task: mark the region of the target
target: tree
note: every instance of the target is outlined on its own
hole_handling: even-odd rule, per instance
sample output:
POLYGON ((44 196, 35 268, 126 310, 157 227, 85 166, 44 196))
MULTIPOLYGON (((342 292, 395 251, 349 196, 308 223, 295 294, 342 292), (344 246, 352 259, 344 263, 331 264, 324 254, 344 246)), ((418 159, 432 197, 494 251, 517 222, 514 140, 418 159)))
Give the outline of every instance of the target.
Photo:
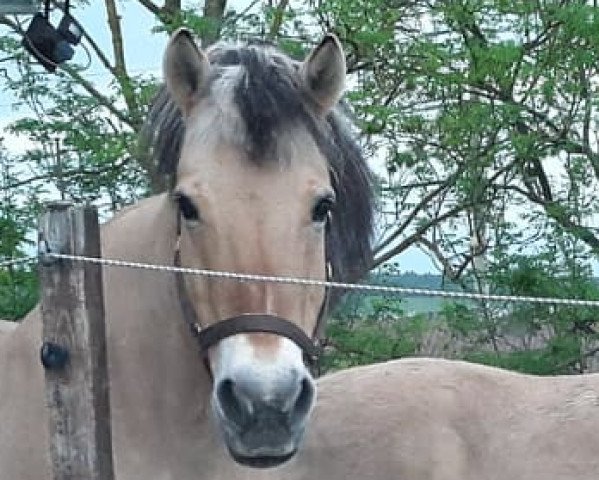
MULTIPOLYGON (((592 5, 582 1, 533 5, 529 2, 497 0, 431 2, 402 0, 355 3, 343 1, 313 2, 308 8, 286 1, 270 2, 261 10, 228 11, 225 0, 204 2, 204 8, 182 9, 180 1, 165 1, 161 6, 149 0, 138 3, 156 16, 155 31, 168 31, 185 24, 197 31, 206 46, 217 38, 268 37, 299 55, 305 51, 322 30, 335 30, 348 50, 348 68, 354 79, 349 95, 357 114, 366 149, 385 156, 390 176, 384 191, 397 214, 378 243, 377 266, 416 243, 431 254, 449 274, 457 277, 472 260, 469 239, 480 226, 503 216, 505 210, 519 203, 539 210, 593 248, 597 248, 596 233, 571 219, 569 202, 575 197, 591 211, 597 207, 588 197, 599 170, 592 140, 594 108, 591 96, 597 43, 592 5), (548 169, 555 158, 561 165, 564 181, 555 186, 548 169), (458 224, 471 231, 457 242, 450 230, 458 224)), ((15 131, 31 134, 34 139, 49 143, 53 135, 62 137, 66 146, 81 151, 87 149, 87 157, 69 161, 67 148, 64 175, 82 177, 91 172, 97 179, 92 191, 108 182, 116 205, 122 203, 114 191, 143 174, 143 183, 132 188, 159 192, 165 186, 150 159, 132 147, 157 81, 128 73, 117 5, 113 0, 105 1, 113 54, 105 53, 88 35, 84 36, 97 60, 113 78, 113 91, 101 92, 79 67, 67 65, 61 69, 57 85, 53 89, 27 61, 15 38, 4 38, 4 52, 15 57, 21 71, 6 84, 34 107, 38 118, 16 124, 15 131), (98 181, 98 170, 83 168, 95 162, 104 176, 98 181), (108 153, 101 159, 100 147, 108 153), (72 131, 91 133, 77 136, 72 131)), ((0 21, 20 33, 20 25, 4 16, 0 21)))
POLYGON ((593 2, 539 2, 490 0, 434 2, 398 1, 395 15, 385 9, 385 2, 357 12, 341 2, 327 3, 335 24, 347 37, 367 40, 349 41, 363 80, 361 92, 352 94, 366 133, 385 152, 390 179, 386 186, 387 204, 397 206, 396 216, 380 239, 376 264, 382 264, 415 243, 428 252, 451 278, 459 278, 475 257, 495 245, 497 234, 516 234, 513 211, 538 212, 598 254, 598 232, 590 226, 597 209, 597 145, 594 139, 596 108, 592 79, 597 75, 597 16, 593 2), (478 250, 472 252, 473 237, 478 250), (355 30, 362 23, 365 31, 355 30))
MULTIPOLYGON (((17 200, 21 193, 19 188, 6 188, 7 185, 14 183, 17 171, 17 160, 11 156, 2 148, 0 152, 0 185, 2 194, 0 198, 0 260, 9 261, 21 260, 27 256, 27 244, 32 242, 26 240, 28 231, 32 228, 32 219, 36 216, 37 206, 35 202, 25 202, 17 200)), ((0 319, 9 320, 17 320, 30 310, 37 300, 37 272, 27 263, 11 263, 0 269, 0 319)))
MULTIPOLYGON (((539 305, 528 303, 495 303, 486 306, 479 302, 449 305, 444 312, 448 327, 455 341, 463 346, 461 356, 467 359, 530 373, 544 374, 582 373, 597 368, 592 361, 599 351, 599 333, 597 329, 596 308, 561 305, 539 305), (483 307, 490 315, 484 315, 483 307)), ((599 283, 593 278, 591 270, 580 256, 579 241, 557 232, 542 252, 527 255, 502 252, 496 252, 496 260, 487 275, 487 280, 494 289, 508 295, 567 298, 597 298, 599 294, 599 283)))

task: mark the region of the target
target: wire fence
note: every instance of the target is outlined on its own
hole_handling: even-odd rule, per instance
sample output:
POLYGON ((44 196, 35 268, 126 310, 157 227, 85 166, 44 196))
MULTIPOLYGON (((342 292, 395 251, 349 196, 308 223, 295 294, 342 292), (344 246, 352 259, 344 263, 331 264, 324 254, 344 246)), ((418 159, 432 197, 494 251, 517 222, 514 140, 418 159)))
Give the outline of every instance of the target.
MULTIPOLYGON (((46 259, 54 259, 93 263, 109 267, 128 268, 206 277, 230 279, 238 281, 287 284, 340 289, 347 291, 361 291, 365 292, 394 294, 407 296, 436 297, 496 302, 526 303, 590 307, 599 308, 599 300, 525 296, 484 294, 471 292, 457 291, 434 290, 387 285, 359 283, 349 283, 280 276, 262 275, 190 268, 135 262, 117 259, 99 258, 45 252, 41 258, 46 259)), ((0 262, 0 268, 12 265, 34 263, 39 259, 32 256, 0 262)))
MULTIPOLYGON (((435 290, 376 284, 356 283, 349 283, 292 277, 263 275, 181 267, 154 264, 135 262, 117 259, 99 258, 46 252, 41 255, 43 259, 51 259, 93 263, 109 267, 128 268, 171 273, 179 273, 187 275, 229 279, 246 282, 275 283, 340 289, 348 291, 361 291, 365 292, 395 294, 407 296, 436 297, 496 302, 526 303, 575 306, 599 308, 599 300, 525 296, 487 294, 459 291, 435 290)), ((38 262, 38 257, 31 256, 0 261, 0 268, 38 262)))

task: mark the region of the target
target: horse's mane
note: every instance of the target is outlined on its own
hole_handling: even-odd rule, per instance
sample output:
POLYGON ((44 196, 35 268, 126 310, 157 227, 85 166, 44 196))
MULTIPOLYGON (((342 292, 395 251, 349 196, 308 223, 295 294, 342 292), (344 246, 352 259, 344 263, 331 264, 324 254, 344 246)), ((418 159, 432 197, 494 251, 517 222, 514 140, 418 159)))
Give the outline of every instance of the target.
MULTIPOLYGON (((245 125, 250 160, 258 164, 273 160, 270 153, 284 127, 303 125, 312 136, 328 163, 332 185, 336 193, 336 206, 327 231, 327 256, 333 271, 333 281, 349 282, 357 280, 368 272, 372 261, 373 197, 370 173, 360 148, 352 136, 347 118, 339 105, 323 119, 314 113, 314 107, 302 89, 296 63, 268 44, 251 44, 243 46, 218 45, 207 51, 213 70, 211 82, 216 82, 228 66, 241 66, 243 71, 233 88, 234 102, 245 125)), ((154 99, 142 132, 142 142, 148 145, 160 171, 166 174, 175 174, 185 131, 185 126, 181 113, 163 86, 154 99)), ((333 294, 334 301, 340 295, 333 294)))

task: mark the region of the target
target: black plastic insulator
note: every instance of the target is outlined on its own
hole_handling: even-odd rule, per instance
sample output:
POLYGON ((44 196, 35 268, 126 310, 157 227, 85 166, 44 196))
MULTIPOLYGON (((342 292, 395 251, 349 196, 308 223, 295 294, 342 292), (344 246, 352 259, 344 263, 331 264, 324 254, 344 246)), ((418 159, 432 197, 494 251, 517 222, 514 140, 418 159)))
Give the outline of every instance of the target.
POLYGON ((69 351, 64 347, 52 342, 43 342, 40 352, 40 357, 42 365, 47 369, 55 369, 53 370, 63 369, 66 365, 69 359, 69 351))

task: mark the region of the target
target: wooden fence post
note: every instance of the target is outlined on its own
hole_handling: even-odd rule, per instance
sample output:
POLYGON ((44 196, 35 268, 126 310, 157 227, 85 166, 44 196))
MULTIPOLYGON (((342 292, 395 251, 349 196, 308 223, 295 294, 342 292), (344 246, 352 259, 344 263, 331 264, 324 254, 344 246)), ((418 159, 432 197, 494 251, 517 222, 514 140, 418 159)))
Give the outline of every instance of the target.
MULTIPOLYGON (((45 387, 49 426, 50 451, 54 480, 114 480, 113 470, 109 394, 109 383, 107 373, 102 274, 100 265, 66 260, 56 260, 42 255, 40 259, 41 303, 43 326, 43 342, 41 357, 45 370, 45 387)), ((74 207, 66 202, 57 202, 49 205, 39 221, 40 250, 49 248, 50 252, 95 257, 101 257, 97 210, 92 206, 74 207)))

